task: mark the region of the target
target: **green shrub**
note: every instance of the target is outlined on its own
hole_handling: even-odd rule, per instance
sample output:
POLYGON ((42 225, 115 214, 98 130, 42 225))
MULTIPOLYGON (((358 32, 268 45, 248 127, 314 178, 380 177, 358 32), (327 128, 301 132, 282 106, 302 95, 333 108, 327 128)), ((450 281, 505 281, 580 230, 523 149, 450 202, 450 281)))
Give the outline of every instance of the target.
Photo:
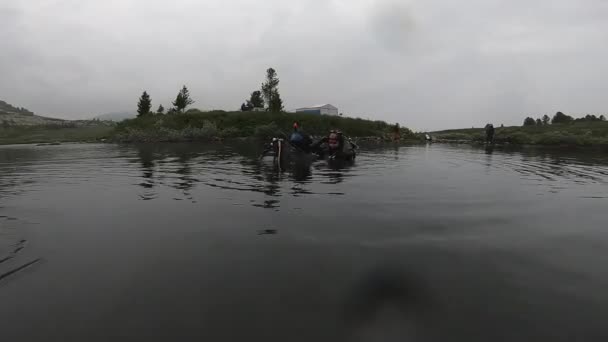
POLYGON ((506 134, 505 141, 514 144, 522 145, 525 144, 529 144, 532 142, 528 134, 527 134, 523 132, 512 132, 514 133, 506 134))
POLYGON ((538 136, 535 142, 536 144, 545 145, 557 145, 578 146, 582 146, 594 144, 595 140, 591 135, 577 135, 571 134, 564 132, 557 131, 555 132, 548 132, 538 136))
POLYGON ((224 138, 233 138, 240 137, 240 131, 237 129, 233 127, 229 127, 224 129, 219 132, 219 137, 224 138))
POLYGON ((256 137, 262 139, 269 139, 274 137, 281 136, 283 135, 281 131, 274 121, 269 124, 257 126, 254 131, 255 138, 256 137))
POLYGON ((447 133, 445 134, 440 134, 435 137, 439 139, 450 140, 472 140, 472 135, 464 133, 447 133))
POLYGON ((401 127, 400 130, 400 136, 402 140, 417 140, 418 138, 416 134, 411 130, 410 129, 405 127, 401 127))
POLYGON ((472 141, 479 143, 481 142, 485 142, 487 138, 485 134, 477 133, 479 134, 476 134, 472 135, 472 141))

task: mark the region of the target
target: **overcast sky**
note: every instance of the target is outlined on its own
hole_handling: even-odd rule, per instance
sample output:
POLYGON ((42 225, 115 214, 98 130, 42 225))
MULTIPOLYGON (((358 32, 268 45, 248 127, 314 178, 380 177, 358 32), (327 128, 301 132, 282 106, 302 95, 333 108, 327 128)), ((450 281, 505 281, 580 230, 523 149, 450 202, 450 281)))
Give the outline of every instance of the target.
POLYGON ((479 126, 487 123, 520 124, 526 115, 552 114, 559 110, 572 114, 608 113, 608 1, 594 0, 283 0, 0 0, 0 99, 32 110, 38 114, 69 118, 82 118, 113 111, 135 110, 137 99, 144 89, 150 93, 155 107, 161 103, 167 108, 182 84, 187 84, 199 109, 237 109, 250 92, 259 88, 268 67, 275 67, 280 78, 280 90, 287 109, 330 102, 346 115, 374 118, 400 123, 418 130, 479 126))

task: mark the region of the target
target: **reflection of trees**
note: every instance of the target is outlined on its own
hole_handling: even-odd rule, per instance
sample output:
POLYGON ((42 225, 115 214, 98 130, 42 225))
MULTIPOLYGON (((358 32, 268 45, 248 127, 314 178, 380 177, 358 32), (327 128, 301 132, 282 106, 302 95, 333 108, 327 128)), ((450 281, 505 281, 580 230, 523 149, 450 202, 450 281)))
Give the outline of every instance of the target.
POLYGON ((144 179, 144 182, 140 183, 140 186, 149 189, 153 188, 155 186, 154 177, 154 169, 155 165, 154 158, 154 151, 148 147, 138 146, 138 156, 140 160, 141 165, 142 175, 144 179))
POLYGON ((194 187, 196 180, 191 176, 192 172, 191 159, 199 155, 200 149, 194 148, 190 145, 176 144, 167 145, 163 144, 144 144, 140 145, 135 145, 139 159, 140 166, 144 181, 138 185, 148 190, 143 199, 151 199, 156 197, 156 193, 149 191, 157 185, 158 180, 155 176, 155 170, 161 165, 166 166, 162 161, 168 158, 175 158, 174 162, 170 163, 179 166, 174 171, 177 176, 177 182, 167 183, 167 185, 179 190, 183 191, 186 196, 190 196, 190 190, 194 187))
POLYGON ((196 182, 196 179, 192 177, 192 167, 190 162, 193 158, 197 156, 198 154, 191 151, 178 150, 177 155, 177 160, 180 166, 176 171, 178 175, 178 181, 176 184, 176 188, 183 191, 184 195, 188 196, 189 199, 191 199, 189 191, 193 189, 196 182))
POLYGON ((252 177, 255 181, 262 184, 258 187, 259 191, 270 197, 264 200, 264 204, 253 204, 254 206, 272 209, 280 208, 281 186, 281 182, 287 175, 287 179, 294 182, 290 192, 292 195, 311 194, 310 190, 306 189, 304 185, 309 184, 312 178, 312 160, 294 160, 287 162, 280 166, 276 161, 272 161, 268 159, 260 161, 258 157, 253 155, 248 158, 243 159, 240 163, 244 166, 243 171, 248 177, 252 177))
POLYGON ((280 193, 280 187, 279 182, 283 171, 274 163, 269 163, 261 162, 256 158, 249 158, 241 160, 241 165, 243 165, 243 172, 246 176, 251 177, 256 181, 264 183, 258 189, 265 194, 271 196, 278 196, 280 193))
POLYGON ((155 160, 158 159, 157 152, 153 145, 136 145, 137 154, 139 159, 140 167, 142 173, 143 181, 138 184, 144 189, 144 194, 140 195, 140 198, 144 200, 149 200, 153 199, 157 197, 157 193, 153 190, 156 185, 154 177, 154 173, 156 164, 155 160))
POLYGON ((139 196, 145 200, 150 200, 156 198, 158 194, 154 188, 162 182, 155 175, 156 170, 163 164, 162 161, 167 158, 175 158, 179 167, 174 171, 177 176, 178 182, 166 184, 172 187, 183 191, 186 196, 190 195, 189 191, 193 188, 194 180, 190 177, 192 170, 189 162, 191 158, 197 154, 193 152, 191 147, 176 145, 150 144, 142 144, 140 145, 135 145, 142 175, 143 181, 138 185, 145 189, 144 194, 139 196))
POLYGON ((246 167, 243 168, 245 174, 251 177, 258 182, 262 182, 262 186, 258 189, 266 196, 269 196, 270 198, 265 199, 263 204, 253 204, 253 206, 269 209, 276 209, 280 207, 280 181, 282 173, 283 172, 276 163, 266 163, 259 160, 259 158, 251 156, 251 158, 242 159, 241 164, 246 167))

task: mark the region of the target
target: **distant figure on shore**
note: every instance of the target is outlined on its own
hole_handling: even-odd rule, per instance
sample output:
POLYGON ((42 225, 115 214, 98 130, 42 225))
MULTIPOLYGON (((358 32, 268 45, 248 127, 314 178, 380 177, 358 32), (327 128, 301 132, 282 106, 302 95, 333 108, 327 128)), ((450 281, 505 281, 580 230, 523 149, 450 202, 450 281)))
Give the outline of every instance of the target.
POLYGON ((486 143, 492 143, 494 142, 494 138, 495 130, 493 124, 488 123, 485 127, 486 139, 486 143))
POLYGON ((396 142, 401 140, 400 131, 400 126, 398 122, 393 128, 393 141, 395 141, 396 142))

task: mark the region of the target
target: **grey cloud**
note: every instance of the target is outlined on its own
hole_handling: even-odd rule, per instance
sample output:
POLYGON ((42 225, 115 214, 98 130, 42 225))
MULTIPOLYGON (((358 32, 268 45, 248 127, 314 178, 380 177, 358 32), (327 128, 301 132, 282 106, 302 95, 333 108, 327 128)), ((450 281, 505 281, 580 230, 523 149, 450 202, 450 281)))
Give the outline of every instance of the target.
POLYGON ((333 103, 348 115, 397 121, 417 129, 480 126, 487 122, 517 124, 527 115, 550 113, 561 110, 573 113, 601 112, 605 110, 603 75, 607 73, 608 5, 600 0, 542 0, 531 3, 523 0, 473 0, 462 2, 448 2, 437 0, 297 0, 293 1, 209 0, 148 0, 94 1, 40 0, 0 3, 0 98, 43 114, 74 118, 133 108, 140 93, 145 89, 152 93, 153 105, 168 104, 183 83, 189 86, 199 108, 237 109, 249 92, 259 87, 267 67, 277 68, 281 81, 281 91, 288 109, 323 102, 333 103))
POLYGON ((386 49, 405 52, 407 48, 409 39, 413 34, 415 27, 415 22, 410 8, 408 4, 401 1, 389 1, 380 4, 373 8, 370 20, 370 25, 373 32, 374 36, 379 42, 383 44, 386 49))

